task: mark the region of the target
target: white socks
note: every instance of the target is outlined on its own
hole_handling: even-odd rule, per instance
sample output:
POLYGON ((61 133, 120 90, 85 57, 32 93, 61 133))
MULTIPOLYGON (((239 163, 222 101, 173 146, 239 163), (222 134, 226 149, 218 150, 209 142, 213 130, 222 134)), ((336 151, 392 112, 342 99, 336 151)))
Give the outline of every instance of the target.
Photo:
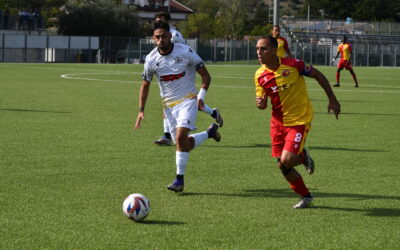
POLYGON ((206 131, 204 131, 199 133, 193 134, 191 134, 190 137, 193 137, 195 143, 194 148, 195 148, 200 145, 207 139, 208 139, 208 132, 206 131))
POLYGON ((189 157, 189 152, 184 152, 176 151, 176 157, 177 175, 184 175, 185 173, 185 171, 189 157))
POLYGON ((204 112, 210 115, 212 115, 213 111, 212 107, 211 109, 207 104, 204 104, 204 110, 201 110, 204 112))
POLYGON ((169 124, 169 123, 167 119, 163 119, 164 134, 165 133, 170 133, 169 124))

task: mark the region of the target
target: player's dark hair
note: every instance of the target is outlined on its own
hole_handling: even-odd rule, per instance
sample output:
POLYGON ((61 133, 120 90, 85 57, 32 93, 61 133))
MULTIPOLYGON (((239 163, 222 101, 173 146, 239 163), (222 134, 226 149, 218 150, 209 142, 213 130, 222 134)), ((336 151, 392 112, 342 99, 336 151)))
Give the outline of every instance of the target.
POLYGON ((155 21, 153 24, 153 31, 159 29, 164 29, 169 32, 170 31, 170 27, 168 23, 167 22, 159 21, 155 21))
POLYGON ((164 11, 160 12, 155 15, 155 19, 159 18, 163 18, 167 21, 170 21, 171 19, 171 17, 169 13, 164 11))
POLYGON ((273 36, 269 35, 268 36, 264 36, 260 38, 263 39, 269 40, 270 44, 271 47, 276 49, 277 47, 278 49, 278 43, 277 41, 273 36))
POLYGON ((346 43, 348 40, 346 35, 344 35, 343 38, 343 43, 346 43))
POLYGON ((273 24, 272 29, 276 27, 280 29, 280 26, 278 25, 274 25, 273 24))

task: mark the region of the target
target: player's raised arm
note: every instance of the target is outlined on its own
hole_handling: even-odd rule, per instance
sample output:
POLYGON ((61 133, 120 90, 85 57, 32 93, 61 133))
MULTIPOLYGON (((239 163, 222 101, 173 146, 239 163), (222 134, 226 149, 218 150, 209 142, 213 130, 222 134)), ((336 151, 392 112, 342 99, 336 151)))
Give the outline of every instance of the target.
POLYGON ((337 100, 335 95, 326 77, 319 71, 315 68, 313 68, 309 74, 308 76, 312 78, 316 79, 319 84, 324 90, 327 96, 329 101, 328 108, 328 112, 333 111, 336 117, 337 120, 339 115, 341 106, 340 104, 337 100))
POLYGON ((143 82, 140 89, 139 100, 139 113, 138 113, 135 125, 135 129, 138 130, 141 126, 141 122, 144 118, 144 112, 145 106, 149 92, 150 86, 150 82, 146 81, 143 81, 143 82))

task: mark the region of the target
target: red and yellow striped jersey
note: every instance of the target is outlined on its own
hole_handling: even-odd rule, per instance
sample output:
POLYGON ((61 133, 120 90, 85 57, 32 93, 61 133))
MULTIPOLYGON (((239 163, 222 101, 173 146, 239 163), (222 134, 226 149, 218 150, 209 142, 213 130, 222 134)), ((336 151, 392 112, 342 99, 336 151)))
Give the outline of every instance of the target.
POLYGON ((272 70, 263 65, 257 70, 255 75, 256 97, 263 97, 266 95, 271 99, 272 111, 272 117, 282 122, 284 126, 296 126, 311 123, 313 116, 313 110, 308 95, 303 75, 309 75, 312 69, 312 66, 306 66, 302 60, 291 58, 280 58, 280 67, 275 71, 272 70))
POLYGON ((286 50, 288 50, 289 49, 287 40, 283 37, 281 37, 277 39, 278 44, 277 53, 278 57, 285 58, 286 56, 286 50))
POLYGON ((350 44, 346 43, 345 44, 341 43, 338 47, 338 50, 336 51, 340 52, 341 56, 342 59, 345 60, 350 60, 352 49, 350 44))

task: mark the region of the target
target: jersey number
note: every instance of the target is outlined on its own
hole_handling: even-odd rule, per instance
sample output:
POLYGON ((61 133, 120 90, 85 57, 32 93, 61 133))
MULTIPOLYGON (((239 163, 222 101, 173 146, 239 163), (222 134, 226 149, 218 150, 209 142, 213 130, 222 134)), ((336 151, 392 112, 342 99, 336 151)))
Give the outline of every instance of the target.
POLYGON ((294 140, 296 142, 301 142, 302 136, 302 134, 300 133, 296 133, 294 140))

